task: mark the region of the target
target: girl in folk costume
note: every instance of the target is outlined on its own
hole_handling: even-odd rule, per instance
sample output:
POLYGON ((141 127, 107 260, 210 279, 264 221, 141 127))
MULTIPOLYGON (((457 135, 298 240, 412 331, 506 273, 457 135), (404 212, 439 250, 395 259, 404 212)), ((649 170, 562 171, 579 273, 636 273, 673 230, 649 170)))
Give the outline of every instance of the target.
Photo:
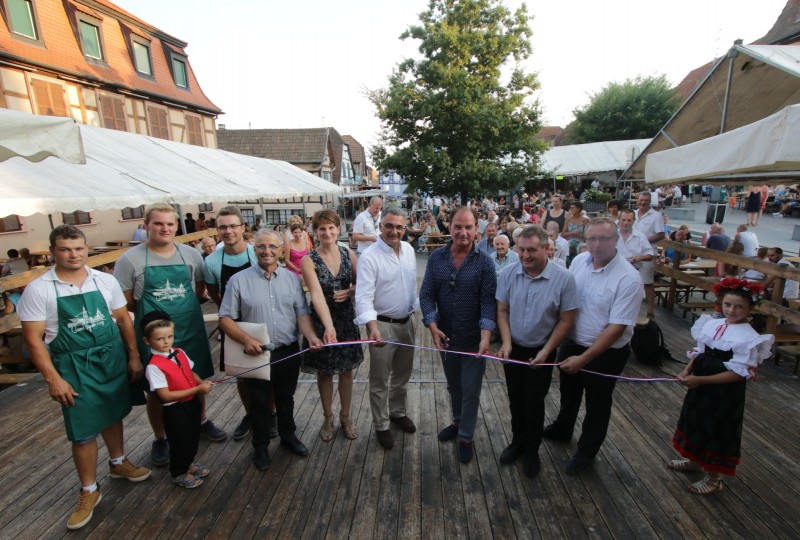
POLYGON ((677 377, 688 389, 673 440, 673 446, 685 459, 672 460, 667 464, 670 469, 683 472, 706 471, 705 477, 687 488, 694 494, 707 495, 722 489, 721 474, 733 476, 740 461, 741 436, 744 413, 746 381, 754 376, 757 365, 770 356, 774 335, 759 335, 747 322, 747 318, 755 304, 760 301, 763 291, 762 286, 736 278, 725 278, 715 285, 713 291, 721 301, 724 319, 714 319, 707 315, 702 315, 691 329, 692 337, 697 340, 697 348, 687 353, 691 361, 677 377))

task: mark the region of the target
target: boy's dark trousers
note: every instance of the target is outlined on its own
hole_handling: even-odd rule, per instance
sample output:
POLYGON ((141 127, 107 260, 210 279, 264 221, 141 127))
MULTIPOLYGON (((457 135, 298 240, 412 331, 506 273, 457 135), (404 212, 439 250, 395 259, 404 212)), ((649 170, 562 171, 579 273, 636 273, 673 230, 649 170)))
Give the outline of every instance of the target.
POLYGON ((200 424, 202 408, 201 400, 194 396, 188 401, 182 401, 163 407, 163 417, 167 438, 169 442, 170 460, 170 473, 173 478, 186 474, 194 461, 199 447, 200 429, 200 424))

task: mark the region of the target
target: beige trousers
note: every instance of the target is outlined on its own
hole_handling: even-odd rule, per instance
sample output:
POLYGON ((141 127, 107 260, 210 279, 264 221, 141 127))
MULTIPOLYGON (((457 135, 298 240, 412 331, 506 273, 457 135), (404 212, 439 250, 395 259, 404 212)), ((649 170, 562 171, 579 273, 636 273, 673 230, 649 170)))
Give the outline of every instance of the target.
MULTIPOLYGON (((401 417, 406 416, 406 407, 407 385, 412 372, 414 352, 413 348, 394 345, 386 345, 382 347, 370 346, 370 403, 373 419, 373 424, 376 430, 383 431, 389 429, 390 417, 401 417)), ((377 321, 378 328, 384 341, 390 341, 400 343, 413 344, 414 334, 414 326, 411 319, 404 324, 385 323, 381 321, 377 321)))

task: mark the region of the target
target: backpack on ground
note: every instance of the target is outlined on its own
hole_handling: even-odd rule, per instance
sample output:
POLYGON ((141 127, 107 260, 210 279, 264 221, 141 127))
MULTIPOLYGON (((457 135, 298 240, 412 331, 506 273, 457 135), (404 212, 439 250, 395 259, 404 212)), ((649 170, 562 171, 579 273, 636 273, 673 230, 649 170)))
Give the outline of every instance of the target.
POLYGON ((637 321, 631 341, 631 348, 634 355, 639 362, 646 365, 660 365, 662 361, 671 359, 671 356, 665 344, 663 333, 657 323, 651 319, 647 319, 646 324, 642 321, 637 321))

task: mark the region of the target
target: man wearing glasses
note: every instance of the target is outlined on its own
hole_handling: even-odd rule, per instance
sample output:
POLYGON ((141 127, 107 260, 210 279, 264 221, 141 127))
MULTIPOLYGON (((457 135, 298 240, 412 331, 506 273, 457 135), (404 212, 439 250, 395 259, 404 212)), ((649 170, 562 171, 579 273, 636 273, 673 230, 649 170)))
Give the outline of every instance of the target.
MULTIPOLYGON (((147 208, 145 218, 148 235, 147 242, 131 248, 122 255, 115 266, 114 276, 119 282, 128 303, 128 310, 134 312, 137 320, 152 311, 162 311, 169 314, 175 326, 175 347, 183 349, 195 364, 194 370, 204 379, 214 374, 210 348, 199 300, 205 292, 202 255, 195 249, 175 241, 178 225, 178 215, 174 208, 166 203, 157 203, 147 208)), ((155 437, 151 450, 152 465, 163 466, 169 464, 169 449, 163 422, 163 405, 154 393, 147 392, 147 412, 155 437)), ((201 435, 213 441, 224 441, 228 435, 206 418, 204 404, 202 415, 201 435)), ((150 349, 143 341, 140 325, 135 325, 139 355, 144 365, 150 357, 150 349)), ((134 405, 142 405, 141 392, 147 385, 146 380, 139 392, 131 392, 134 405)))
POLYGON ((237 326, 235 321, 266 324, 274 349, 271 354, 270 381, 250 378, 242 379, 248 388, 251 403, 248 413, 252 425, 253 463, 258 470, 267 470, 271 464, 267 450, 269 443, 268 421, 270 414, 269 398, 274 394, 280 444, 299 457, 308 455, 308 448, 295 436, 296 426, 293 414, 294 400, 301 360, 300 355, 284 361, 281 360, 300 351, 297 341, 298 329, 313 350, 322 347, 322 342, 315 334, 308 306, 299 277, 277 264, 282 248, 282 239, 277 232, 261 229, 255 237, 255 250, 259 263, 233 275, 228 283, 220 307, 220 328, 228 338, 241 344, 248 355, 261 355, 263 344, 252 338, 237 326))
POLYGON ((413 246, 401 240, 405 230, 405 215, 397 208, 389 208, 382 216, 379 239, 358 260, 358 278, 356 282, 356 315, 355 324, 366 324, 369 338, 379 343, 370 347, 370 403, 377 442, 385 449, 391 449, 395 443, 389 428, 392 421, 405 433, 414 433, 417 429, 413 422, 406 414, 407 385, 412 372, 414 351, 411 347, 380 344, 383 340, 412 345, 414 341, 414 327, 411 318, 418 305, 416 290, 416 259, 413 246))
POLYGON ((477 420, 482 382, 485 370, 485 359, 456 353, 448 350, 485 354, 489 352, 491 336, 496 329, 497 305, 495 299, 497 277, 492 259, 475 247, 474 240, 477 233, 477 214, 474 209, 460 206, 453 212, 450 228, 452 241, 430 254, 420 294, 420 304, 423 314, 423 323, 429 328, 434 344, 440 351, 450 396, 453 422, 439 433, 438 437, 441 442, 458 438, 458 458, 463 463, 469 463, 473 456, 473 436, 477 420))
MULTIPOLYGON (((243 239, 244 228, 242 215, 238 207, 232 205, 224 207, 218 212, 216 220, 218 233, 223 243, 222 249, 215 250, 204 260, 204 276, 209 296, 219 308, 226 290, 227 283, 233 275, 259 263, 254 248, 243 239)), ((245 414, 234 432, 234 439, 238 440, 247 436, 250 431, 249 415, 245 414)), ((237 382, 238 393, 247 414, 250 403, 247 387, 240 378, 237 382)), ((224 354, 224 340, 220 347, 219 371, 225 371, 224 354)), ((225 335, 220 332, 223 340, 225 335)))
POLYGON ((353 224, 353 240, 358 243, 358 253, 360 254, 376 242, 379 233, 378 228, 381 217, 382 200, 380 196, 375 196, 370 199, 368 208, 357 216, 353 224))
POLYGON ((615 379, 582 372, 582 369, 605 374, 618 375, 622 372, 630 352, 629 344, 642 300, 642 281, 636 269, 617 251, 618 231, 616 224, 608 218, 594 218, 585 231, 587 251, 576 256, 570 268, 576 282, 579 304, 575 323, 568 337, 559 348, 558 360, 561 372, 560 381, 561 403, 557 419, 543 431, 543 437, 565 443, 571 439, 584 392, 587 406, 577 451, 565 470, 568 475, 578 475, 590 467, 606 436, 610 416, 615 379))

